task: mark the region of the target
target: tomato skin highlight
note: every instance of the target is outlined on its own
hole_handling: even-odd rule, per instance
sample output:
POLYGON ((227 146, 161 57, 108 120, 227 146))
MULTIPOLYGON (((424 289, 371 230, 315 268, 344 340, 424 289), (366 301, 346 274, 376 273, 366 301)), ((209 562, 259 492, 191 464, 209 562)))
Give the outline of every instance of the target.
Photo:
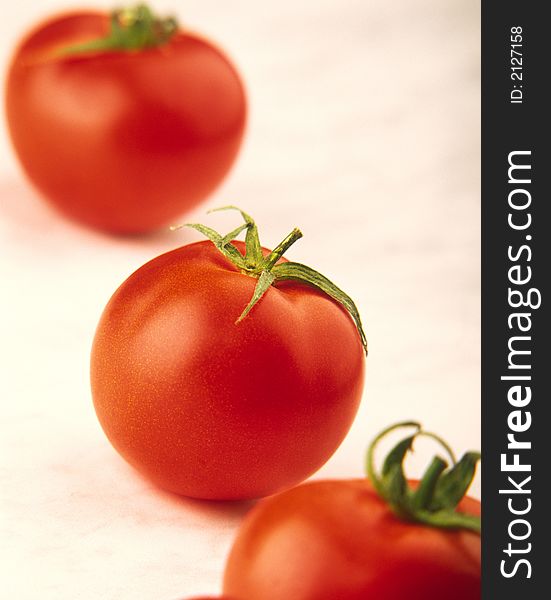
MULTIPOLYGON (((242 524, 230 553, 224 576, 224 593, 245 600, 280 600, 290 598, 294 600, 405 600, 479 600, 481 596, 480 585, 481 552, 479 535, 465 530, 443 530, 399 520, 379 497, 367 480, 311 482, 262 501, 254 507, 242 524)), ((471 514, 480 514, 480 505, 476 500, 465 498, 459 508, 471 514)))
MULTIPOLYGON (((340 305, 309 285, 287 280, 271 287, 243 322, 235 322, 251 298, 257 279, 242 273, 209 242, 198 242, 159 256, 139 269, 115 292, 100 320, 92 349, 91 378, 94 405, 101 424, 112 444, 126 460, 159 486, 182 495, 208 499, 240 499, 262 497, 290 487, 305 479, 327 461, 347 434, 359 406, 364 380, 364 356, 360 338, 352 319, 340 305)), ((234 243, 243 252, 243 243, 234 243)))
POLYGON ((209 195, 224 178, 236 158, 243 136, 247 112, 244 88, 238 73, 223 53, 209 41, 191 33, 178 31, 166 45, 135 51, 94 52, 62 56, 60 50, 77 43, 106 35, 109 27, 109 15, 92 12, 74 12, 55 17, 40 25, 24 39, 14 55, 7 77, 6 106, 9 129, 18 158, 28 177, 50 202, 67 216, 84 224, 113 233, 135 233, 149 231, 172 223, 183 212, 192 208, 209 195))

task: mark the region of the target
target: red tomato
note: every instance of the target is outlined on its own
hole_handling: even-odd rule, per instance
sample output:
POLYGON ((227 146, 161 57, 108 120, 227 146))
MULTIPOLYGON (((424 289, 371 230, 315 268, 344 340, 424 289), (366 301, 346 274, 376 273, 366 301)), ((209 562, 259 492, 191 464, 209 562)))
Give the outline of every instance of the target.
POLYGON ((18 157, 29 178, 46 197, 67 216, 94 227, 116 233, 143 232, 171 223, 177 216, 203 200, 221 181, 234 161, 243 135, 246 113, 245 94, 239 75, 223 53, 210 42, 188 31, 179 30, 163 45, 130 51, 118 50, 64 53, 70 46, 107 36, 109 28, 109 15, 82 11, 57 16, 39 25, 23 41, 15 53, 7 78, 6 101, 9 130, 18 157))
MULTIPOLYGON (((356 414, 363 387, 364 359, 360 335, 348 313, 338 303, 308 284, 283 280, 271 286, 243 321, 235 323, 255 291, 257 279, 245 273, 220 254, 211 242, 198 242, 159 256, 131 275, 113 295, 101 318, 93 345, 91 369, 92 390, 97 415, 110 441, 125 459, 162 488, 188 496, 213 499, 253 498, 271 494, 299 483, 325 463, 343 440, 356 414)), ((242 253, 245 246, 237 241, 236 246, 242 253)))
MULTIPOLYGON (((344 481, 322 481, 306 484, 259 503, 245 519, 230 554, 224 577, 224 592, 242 600, 368 600, 477 600, 481 597, 480 584, 481 551, 479 534, 464 530, 445 530, 399 520, 374 491, 367 479, 344 481)), ((475 500, 466 497, 459 505, 459 511, 480 515, 480 504, 475 500)))

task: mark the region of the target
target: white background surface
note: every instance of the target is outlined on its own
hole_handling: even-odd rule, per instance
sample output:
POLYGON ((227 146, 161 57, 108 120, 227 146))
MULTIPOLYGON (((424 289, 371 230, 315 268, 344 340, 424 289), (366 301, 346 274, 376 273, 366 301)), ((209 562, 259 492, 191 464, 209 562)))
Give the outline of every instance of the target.
MULTIPOLYGON (((271 2, 195 0, 164 0, 155 6, 177 12, 181 21, 217 40, 232 55, 247 81, 251 108, 247 143, 229 180, 192 218, 201 219, 205 208, 235 202, 253 214, 262 227, 265 246, 275 244, 296 224, 306 233, 289 256, 318 268, 351 294, 362 311, 370 344, 365 395, 355 426, 341 448, 316 477, 362 476, 363 453, 371 436, 391 422, 414 417, 446 436, 459 451, 480 446, 479 221, 479 3, 473 0, 399 0, 316 0, 271 2)), ((112 450, 99 427, 92 408, 88 382, 89 350, 96 322, 112 291, 138 266, 158 254, 196 238, 191 231, 142 239, 112 239, 63 221, 40 200, 18 172, 3 126, 0 132, 0 363, 1 367, 0 496, 0 576, 3 597, 19 600, 170 600, 192 594, 218 592, 225 554, 247 504, 202 503, 164 494, 139 477, 112 450)), ((3 67, 18 35, 38 18, 72 3, 53 0, 21 0, 4 6, 0 28, 0 60, 3 67)), ((217 226, 232 226, 236 216, 216 216, 217 226)), ((420 444, 418 453, 424 464, 431 449, 420 444)), ((414 459, 413 473, 422 465, 414 459)))

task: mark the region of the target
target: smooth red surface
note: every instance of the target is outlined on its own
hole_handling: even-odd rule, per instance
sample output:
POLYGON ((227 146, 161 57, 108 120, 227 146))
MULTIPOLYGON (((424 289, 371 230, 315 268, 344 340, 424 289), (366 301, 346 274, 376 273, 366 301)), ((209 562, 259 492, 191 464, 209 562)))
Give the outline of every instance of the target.
MULTIPOLYGON (((468 531, 447 531, 399 521, 376 494, 367 480, 323 481, 306 484, 260 502, 245 519, 229 556, 224 577, 224 592, 242 600, 432 600, 480 600, 481 537, 468 531)), ((460 509, 473 514, 481 514, 478 501, 466 498, 460 509)))
POLYGON ((179 32, 164 46, 143 51, 91 53, 62 57, 58 50, 77 43, 104 36, 108 29, 108 16, 99 13, 75 12, 54 18, 38 26, 22 43, 15 53, 7 78, 6 103, 9 130, 19 160, 30 179, 55 206, 68 216, 93 227, 119 233, 148 231, 167 224, 205 198, 220 182, 234 161, 243 135, 246 115, 245 93, 238 74, 228 60, 212 43, 193 34, 179 32))
POLYGON ((129 462, 164 489, 188 496, 213 499, 239 499, 265 496, 297 484, 322 466, 338 447, 351 426, 361 398, 365 362, 359 335, 348 313, 335 302, 308 285, 285 281, 271 287, 242 323, 234 323, 251 298, 257 279, 241 273, 207 241, 186 246, 155 258, 129 277, 111 298, 100 320, 93 345, 91 365, 92 392, 97 415, 111 443, 129 462))

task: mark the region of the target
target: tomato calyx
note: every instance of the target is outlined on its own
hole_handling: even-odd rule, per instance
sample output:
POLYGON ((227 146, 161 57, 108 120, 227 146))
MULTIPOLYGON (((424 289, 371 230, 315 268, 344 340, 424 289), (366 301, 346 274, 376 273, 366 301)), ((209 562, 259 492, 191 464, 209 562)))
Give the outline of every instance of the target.
POLYGON ((125 51, 140 50, 157 47, 169 42, 178 29, 178 23, 174 17, 158 18, 147 5, 141 4, 134 7, 114 10, 111 14, 110 23, 110 31, 107 36, 67 47, 61 50, 61 54, 67 56, 91 52, 125 51))
POLYGON ((237 210, 245 221, 240 226, 223 236, 211 228, 201 224, 190 223, 172 228, 174 230, 185 226, 193 228, 207 237, 224 256, 244 274, 254 277, 258 280, 251 300, 237 319, 236 324, 243 320, 260 300, 270 287, 280 281, 291 280, 309 284, 322 291, 345 308, 356 325, 365 353, 367 354, 367 342, 359 312, 353 300, 326 277, 308 266, 295 262, 278 262, 284 254, 303 234, 298 228, 294 228, 267 256, 263 255, 257 226, 252 217, 238 207, 226 206, 210 211, 237 210), (244 256, 232 242, 242 231, 246 231, 244 256))
POLYGON ((436 435, 423 430, 418 422, 402 422, 387 428, 375 438, 368 450, 366 464, 367 474, 377 493, 384 499, 399 518, 435 527, 447 529, 466 529, 480 534, 481 526, 480 517, 466 514, 457 510, 457 506, 465 495, 473 480, 481 456, 479 452, 466 452, 458 462, 453 452, 446 442, 436 435), (404 461, 408 452, 412 452, 414 441, 420 436, 432 438, 443 448, 451 461, 451 468, 448 461, 439 456, 435 456, 415 489, 409 485, 404 472, 404 461), (385 459, 380 472, 376 471, 374 464, 374 453, 379 441, 398 428, 413 427, 415 432, 401 441, 391 450, 385 459))

